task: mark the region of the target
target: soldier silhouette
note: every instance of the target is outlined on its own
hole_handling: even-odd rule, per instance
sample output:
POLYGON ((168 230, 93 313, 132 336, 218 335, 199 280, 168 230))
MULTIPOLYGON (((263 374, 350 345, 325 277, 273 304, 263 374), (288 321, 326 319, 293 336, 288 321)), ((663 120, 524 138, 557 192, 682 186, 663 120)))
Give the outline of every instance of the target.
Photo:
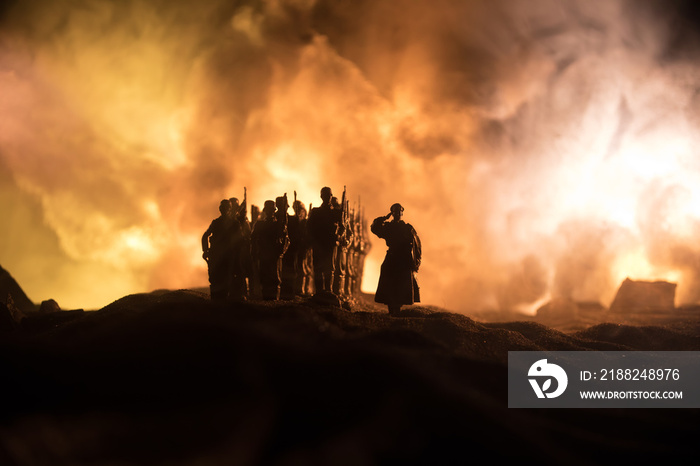
POLYGON ((414 228, 401 220, 404 208, 397 203, 392 205, 390 214, 375 219, 371 226, 372 233, 385 240, 388 247, 385 259, 381 266, 380 278, 375 296, 375 302, 387 304, 390 315, 397 315, 402 305, 409 305, 420 301, 419 290, 415 275, 419 268, 421 261, 421 245, 420 240, 414 228), (390 217, 394 217, 391 221, 387 221, 390 217))
POLYGON ((275 215, 275 201, 267 200, 264 205, 263 210, 264 218, 256 222, 251 235, 251 241, 253 256, 257 259, 262 295, 264 300, 279 300, 280 286, 280 277, 279 270, 281 259, 289 244, 286 224, 275 215))
POLYGON ((276 217, 278 222, 282 222, 286 227, 289 240, 289 245, 283 256, 279 262, 278 266, 281 283, 280 284, 280 298, 284 300, 290 300, 294 299, 294 287, 295 275, 293 267, 293 250, 295 243, 298 223, 294 216, 289 216, 288 212, 289 204, 286 192, 284 195, 276 198, 275 203, 277 208, 276 217))
POLYGON ((241 237, 240 224, 231 214, 231 203, 227 198, 220 202, 219 208, 220 216, 212 221, 202 237, 203 258, 207 261, 210 286, 211 300, 223 300, 229 297, 229 291, 232 279, 232 268, 234 253, 233 253, 235 241, 241 237))
POLYGON ((345 285, 344 290, 345 294, 351 296, 355 294, 355 284, 358 278, 357 273, 356 261, 357 253, 357 245, 360 240, 359 236, 357 234, 356 221, 356 215, 352 211, 348 217, 348 221, 346 227, 347 231, 352 232, 347 238, 346 236, 347 245, 345 253, 346 259, 346 264, 345 285))
MULTIPOLYGON (((250 246, 251 256, 251 272, 248 283, 250 295, 257 298, 261 297, 259 263, 258 258, 255 251, 253 251, 252 244, 252 237, 250 246)), ((251 205, 251 218, 250 222, 251 234, 254 229, 258 220, 261 220, 263 215, 259 207, 255 205, 251 205)))
POLYGON ((334 258, 338 241, 339 216, 337 211, 334 211, 331 204, 332 194, 331 188, 325 186, 321 191, 320 195, 323 202, 321 206, 312 208, 307 222, 307 226, 313 252, 314 281, 316 293, 323 292, 332 293, 334 266, 334 258))
POLYGON ((305 224, 305 219, 302 224, 300 205, 303 208, 303 204, 296 199, 296 190, 293 195, 295 199, 292 206, 295 215, 287 215, 287 226, 289 238, 289 246, 282 260, 281 281, 281 293, 280 295, 282 299, 294 299, 295 296, 302 294, 301 286, 297 285, 301 283, 300 277, 302 277, 301 265, 301 261, 299 256, 302 246, 305 224))
MULTIPOLYGON (((307 211, 304 205, 301 201, 297 200, 293 204, 293 209, 298 220, 296 255, 296 269, 295 294, 301 296, 311 294, 312 290, 313 276, 313 267, 311 246, 309 241, 307 223, 307 211)), ((291 240, 292 236, 292 223, 290 218, 290 250, 295 241, 291 240)))
POLYGON ((337 238, 333 261, 333 276, 332 289, 333 293, 339 296, 345 295, 346 282, 348 269, 347 256, 348 248, 352 238, 352 231, 348 227, 348 209, 345 189, 344 188, 342 204, 336 197, 331 197, 331 204, 335 217, 337 238))
POLYGON ((353 284, 354 286, 354 293, 358 295, 361 291, 361 287, 364 273, 364 267, 365 259, 371 249, 371 243, 367 234, 366 224, 362 210, 358 215, 356 223, 356 231, 355 252, 354 256, 355 262, 355 268, 356 278, 353 284))
POLYGON ((252 258, 250 250, 250 241, 252 230, 249 222, 247 218, 247 201, 245 196, 242 205, 236 197, 228 199, 231 203, 231 214, 240 226, 241 235, 240 239, 234 241, 232 265, 232 279, 230 295, 235 298, 244 300, 248 298, 249 294, 249 288, 248 283, 252 278, 252 258))

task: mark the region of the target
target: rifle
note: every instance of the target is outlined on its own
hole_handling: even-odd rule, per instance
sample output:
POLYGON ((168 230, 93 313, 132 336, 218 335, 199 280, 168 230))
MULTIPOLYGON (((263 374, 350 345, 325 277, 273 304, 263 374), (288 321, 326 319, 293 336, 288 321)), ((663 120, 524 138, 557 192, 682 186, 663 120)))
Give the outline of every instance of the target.
POLYGON ((248 188, 244 187, 244 193, 243 200, 240 206, 239 207, 238 217, 241 218, 246 218, 247 216, 247 189, 248 188))
POLYGON ((283 222, 284 226, 287 226, 288 222, 288 216, 287 212, 289 207, 287 193, 285 192, 283 196, 282 196, 284 200, 282 205, 278 206, 279 210, 280 211, 276 214, 278 215, 278 219, 283 222))
POLYGON ((346 193, 346 186, 344 186, 342 198, 341 209, 341 224, 339 229, 342 233, 340 237, 340 244, 344 247, 347 245, 348 231, 348 201, 346 193))
POLYGON ((344 227, 347 221, 347 210, 346 206, 347 202, 346 190, 346 186, 344 186, 344 189, 342 197, 341 212, 341 219, 344 227))

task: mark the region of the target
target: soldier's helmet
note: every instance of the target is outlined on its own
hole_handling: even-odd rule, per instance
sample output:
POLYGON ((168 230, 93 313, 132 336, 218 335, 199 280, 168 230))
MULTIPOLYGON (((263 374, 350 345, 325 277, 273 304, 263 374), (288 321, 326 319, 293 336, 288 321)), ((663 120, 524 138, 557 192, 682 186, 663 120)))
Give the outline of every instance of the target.
POLYGON ((393 213, 397 211, 400 213, 403 213, 404 209, 399 203, 396 203, 391 206, 390 211, 393 213))
POLYGON ((220 213, 223 214, 230 212, 231 208, 231 204, 229 200, 225 199, 220 202, 219 209, 220 213))
POLYGON ((274 213, 276 208, 276 206, 275 201, 270 200, 266 200, 264 203, 263 212, 268 213, 274 213))

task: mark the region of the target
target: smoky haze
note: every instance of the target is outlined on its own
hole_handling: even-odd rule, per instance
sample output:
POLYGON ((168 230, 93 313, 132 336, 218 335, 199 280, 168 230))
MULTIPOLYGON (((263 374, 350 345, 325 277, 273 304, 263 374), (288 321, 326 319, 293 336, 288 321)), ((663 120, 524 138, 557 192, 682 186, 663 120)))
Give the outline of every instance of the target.
MULTIPOLYGON (((36 301, 53 297, 64 307, 99 307, 127 293, 207 284, 199 241, 223 197, 241 196, 245 185, 253 204, 296 190, 304 204, 319 204, 319 188, 328 184, 338 196, 346 184, 351 201, 360 197, 369 222, 400 201, 424 245, 424 263, 418 277, 424 302, 462 311, 487 308, 531 310, 549 297, 608 302, 624 277, 677 280, 681 302, 696 302, 700 253, 694 243, 700 228, 700 166, 693 153, 699 139, 695 22, 689 3, 626 1, 337 1, 290 0, 234 2, 32 0, 6 4, 0 11, 0 202, 4 218, 0 244, 0 261, 36 301)), ((373 292, 385 247, 375 237, 363 288, 373 292)))

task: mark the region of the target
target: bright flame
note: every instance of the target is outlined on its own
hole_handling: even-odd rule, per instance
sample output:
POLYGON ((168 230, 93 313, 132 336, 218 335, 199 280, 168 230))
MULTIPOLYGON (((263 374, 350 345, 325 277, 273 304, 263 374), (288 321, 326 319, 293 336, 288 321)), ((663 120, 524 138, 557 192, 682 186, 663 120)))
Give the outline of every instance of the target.
POLYGON ((665 280, 671 282, 678 283, 682 277, 682 272, 678 270, 665 270, 661 268, 653 266, 649 261, 643 251, 639 250, 617 257, 612 267, 611 274, 617 282, 621 283, 624 279, 629 278, 635 280, 665 280))

